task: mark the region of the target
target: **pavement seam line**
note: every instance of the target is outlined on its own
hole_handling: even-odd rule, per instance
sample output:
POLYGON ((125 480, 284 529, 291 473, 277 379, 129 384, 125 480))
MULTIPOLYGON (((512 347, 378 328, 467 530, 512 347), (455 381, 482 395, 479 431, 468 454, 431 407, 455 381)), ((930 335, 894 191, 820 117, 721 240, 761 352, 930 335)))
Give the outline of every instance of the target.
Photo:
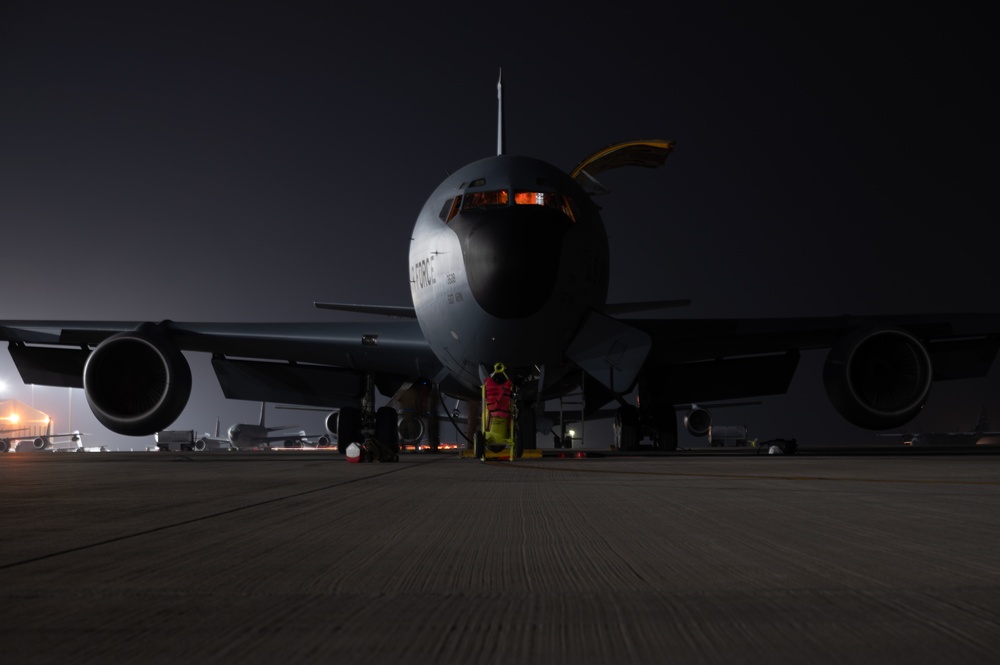
POLYGON ((988 486, 1000 485, 1000 481, 912 479, 896 479, 793 475, 762 475, 684 472, 664 472, 633 470, 540 467, 525 463, 500 461, 485 463, 499 467, 507 466, 516 469, 562 472, 573 472, 607 474, 663 476, 701 478, 742 479, 757 480, 792 480, 875 483, 979 485, 988 486))
POLYGON ((250 504, 207 515, 156 527, 100 541, 58 551, 18 561, 0 565, 0 570, 4 570, 98 547, 167 530, 224 516, 254 508, 282 501, 332 489, 360 482, 438 462, 442 460, 430 460, 421 462, 417 462, 409 466, 389 469, 385 471, 360 478, 349 479, 342 482, 250 504))

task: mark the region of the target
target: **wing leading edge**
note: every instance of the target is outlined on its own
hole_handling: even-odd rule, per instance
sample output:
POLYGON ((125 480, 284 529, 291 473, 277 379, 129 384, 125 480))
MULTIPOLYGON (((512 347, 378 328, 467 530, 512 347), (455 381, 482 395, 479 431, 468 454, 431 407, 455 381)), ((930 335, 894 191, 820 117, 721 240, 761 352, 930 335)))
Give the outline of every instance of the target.
POLYGON ((823 373, 824 386, 835 407, 850 423, 875 430, 893 426, 884 423, 908 421, 924 404, 931 382, 986 377, 1000 348, 1000 314, 967 314, 941 315, 857 316, 756 319, 623 319, 619 321, 648 335, 652 343, 639 380, 641 402, 673 405, 737 399, 786 393, 802 351, 829 349, 823 373))
MULTIPOLYGON (((138 340, 129 353, 152 350, 153 354, 167 359, 170 350, 212 353, 213 367, 227 398, 296 403, 328 407, 357 405, 363 389, 362 375, 372 375, 380 390, 392 394, 394 386, 415 377, 435 376, 441 367, 425 340, 416 321, 390 321, 361 323, 190 323, 166 321, 156 324, 129 322, 41 321, 8 321, 0 324, 0 340, 9 341, 11 355, 25 383, 84 388, 89 372, 99 372, 131 361, 106 352, 101 362, 94 362, 104 349, 138 340)), ((137 362, 145 362, 149 354, 140 353, 137 362)))

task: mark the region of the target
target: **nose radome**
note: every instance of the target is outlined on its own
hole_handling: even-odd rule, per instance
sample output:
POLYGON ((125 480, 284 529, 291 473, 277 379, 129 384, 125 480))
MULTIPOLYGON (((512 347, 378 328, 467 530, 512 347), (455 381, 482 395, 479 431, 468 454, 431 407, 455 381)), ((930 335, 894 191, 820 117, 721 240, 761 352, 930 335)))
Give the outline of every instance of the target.
POLYGON ((519 206, 499 209, 467 211, 451 222, 452 227, 460 237, 468 280, 473 297, 486 312, 499 318, 508 319, 526 318, 538 312, 549 300, 558 280, 562 242, 571 222, 559 212, 540 207, 519 206))

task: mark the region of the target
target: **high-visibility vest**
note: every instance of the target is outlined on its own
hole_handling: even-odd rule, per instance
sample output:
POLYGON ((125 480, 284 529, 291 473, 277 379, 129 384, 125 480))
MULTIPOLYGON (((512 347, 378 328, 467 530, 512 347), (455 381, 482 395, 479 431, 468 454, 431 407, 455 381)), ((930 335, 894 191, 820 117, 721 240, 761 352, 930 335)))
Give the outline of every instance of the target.
POLYGON ((485 381, 485 388, 487 412, 493 417, 510 418, 511 387, 510 382, 505 377, 501 376, 499 381, 493 376, 488 376, 485 381))

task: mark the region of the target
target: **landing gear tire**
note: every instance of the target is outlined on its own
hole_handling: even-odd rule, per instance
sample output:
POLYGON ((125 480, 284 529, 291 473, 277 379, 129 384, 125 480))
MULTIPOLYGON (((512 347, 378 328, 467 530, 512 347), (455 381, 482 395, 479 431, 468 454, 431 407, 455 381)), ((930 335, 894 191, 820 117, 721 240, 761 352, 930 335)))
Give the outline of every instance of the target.
POLYGON ((485 461, 486 451, 486 446, 485 435, 480 431, 475 431, 473 438, 473 449, 475 457, 485 461))
POLYGON ((394 455, 398 455, 399 450, 398 425, 398 419, 396 410, 388 406, 380 407, 376 412, 375 433, 375 437, 377 441, 391 450, 394 455))
POLYGON ((521 458, 525 449, 534 449, 536 446, 536 421, 534 409, 531 405, 525 404, 518 409, 514 435, 514 448, 515 458, 521 458))
POLYGON ((676 419, 675 414, 670 414, 665 418, 669 418, 670 424, 664 422, 659 425, 656 430, 657 444, 658 451, 676 451, 678 447, 678 437, 676 419))
POLYGON ((344 454, 348 446, 352 443, 359 443, 362 441, 361 436, 361 416, 360 409, 352 407, 341 408, 337 416, 337 449, 340 454, 344 454))
POLYGON ((614 426, 614 440, 616 448, 621 451, 635 451, 639 450, 639 416, 637 407, 630 405, 619 407, 616 411, 614 426))

